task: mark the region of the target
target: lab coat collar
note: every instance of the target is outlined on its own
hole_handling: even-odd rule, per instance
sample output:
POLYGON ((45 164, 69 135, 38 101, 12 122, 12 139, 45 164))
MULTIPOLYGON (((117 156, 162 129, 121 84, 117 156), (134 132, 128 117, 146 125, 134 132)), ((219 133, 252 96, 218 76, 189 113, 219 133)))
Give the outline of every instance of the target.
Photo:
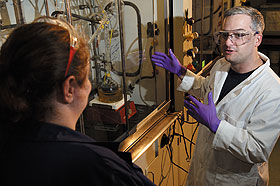
POLYGON ((225 58, 222 58, 221 61, 221 67, 215 72, 214 87, 210 87, 211 90, 215 90, 213 92, 213 100, 215 104, 217 102, 221 91, 224 83, 228 74, 230 67, 230 63, 225 60, 225 58))
POLYGON ((24 132, 22 139, 27 140, 25 141, 51 142, 55 141, 66 142, 83 142, 87 143, 92 142, 96 142, 93 139, 69 128, 51 123, 42 122, 36 121, 27 121, 29 122, 22 123, 16 127, 18 131, 20 131, 24 132))
POLYGON ((127 152, 122 152, 118 151, 119 146, 120 142, 98 142, 89 136, 85 135, 66 127, 50 123, 35 121, 29 121, 27 122, 21 123, 11 126, 11 124, 7 130, 10 134, 10 141, 18 142, 18 141, 26 143, 31 143, 35 142, 42 143, 46 143, 50 142, 75 143, 94 145, 101 146, 109 149, 116 153, 119 157, 126 161, 129 164, 134 166, 132 162, 131 154, 127 152))
POLYGON ((218 103, 217 102, 224 83, 228 74, 230 67, 230 63, 225 60, 225 58, 222 58, 223 61, 221 61, 222 65, 220 68, 220 70, 216 71, 215 75, 214 92, 214 102, 216 103, 219 105, 223 104, 227 102, 233 98, 237 96, 242 92, 243 88, 250 84, 256 77, 259 77, 257 75, 263 71, 264 69, 269 68, 270 64, 270 61, 268 57, 263 54, 259 52, 258 53, 260 57, 264 62, 265 63, 258 68, 246 79, 229 92, 222 100, 218 103))
POLYGON ((33 121, 29 123, 27 128, 25 128, 26 134, 28 134, 29 135, 24 135, 25 140, 29 141, 46 142, 66 142, 85 143, 92 144, 105 147, 110 149, 115 152, 118 152, 118 150, 120 142, 98 142, 92 138, 79 132, 66 127, 50 123, 34 121, 33 121))

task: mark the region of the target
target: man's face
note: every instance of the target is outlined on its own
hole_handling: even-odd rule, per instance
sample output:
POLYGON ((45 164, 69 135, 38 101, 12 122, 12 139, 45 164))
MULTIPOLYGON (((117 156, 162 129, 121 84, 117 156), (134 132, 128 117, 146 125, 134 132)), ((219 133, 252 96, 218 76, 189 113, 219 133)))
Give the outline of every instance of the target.
POLYGON ((251 19, 248 15, 244 15, 240 14, 239 15, 235 15, 227 17, 224 21, 222 30, 220 33, 220 40, 221 50, 223 54, 227 61, 229 61, 232 65, 239 64, 245 64, 254 58, 252 56, 256 54, 258 45, 255 43, 257 42, 256 37, 257 33, 250 28, 251 23, 251 19))

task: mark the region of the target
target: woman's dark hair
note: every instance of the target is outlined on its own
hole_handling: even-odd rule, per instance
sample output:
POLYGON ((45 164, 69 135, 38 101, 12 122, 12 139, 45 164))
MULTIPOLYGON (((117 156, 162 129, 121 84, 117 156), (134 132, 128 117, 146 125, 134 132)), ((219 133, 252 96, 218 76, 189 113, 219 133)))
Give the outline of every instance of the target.
MULTIPOLYGON (((8 38, 1 48, 0 59, 0 121, 11 122, 13 123, 30 119, 39 120, 43 118, 47 110, 52 110, 52 106, 49 99, 56 92, 62 91, 62 84, 65 79, 65 73, 69 57, 70 43, 70 32, 65 28, 61 26, 45 22, 34 22, 29 24, 23 25, 15 29, 8 38)), ((76 77, 79 86, 82 86, 87 74, 87 66, 89 59, 89 53, 87 44, 83 38, 79 37, 78 40, 79 44, 72 61, 67 76, 72 75, 76 77)))

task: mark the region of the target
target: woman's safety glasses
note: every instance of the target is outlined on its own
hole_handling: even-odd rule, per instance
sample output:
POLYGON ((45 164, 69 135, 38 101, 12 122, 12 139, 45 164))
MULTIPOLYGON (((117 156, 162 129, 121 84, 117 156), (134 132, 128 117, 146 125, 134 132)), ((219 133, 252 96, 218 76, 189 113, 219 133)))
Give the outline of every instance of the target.
POLYGON ((259 32, 240 31, 219 31, 221 32, 216 32, 214 35, 215 42, 219 45, 224 44, 228 39, 229 38, 232 43, 237 46, 243 45, 247 43, 247 42, 251 40, 252 36, 253 36, 259 33, 259 32))
POLYGON ((70 41, 70 45, 69 56, 67 66, 65 72, 65 78, 68 74, 68 72, 72 62, 74 56, 79 47, 79 44, 77 34, 75 30, 72 25, 71 25, 65 21, 60 19, 49 17, 42 17, 35 19, 34 22, 44 22, 60 26, 67 30, 69 33, 70 41))

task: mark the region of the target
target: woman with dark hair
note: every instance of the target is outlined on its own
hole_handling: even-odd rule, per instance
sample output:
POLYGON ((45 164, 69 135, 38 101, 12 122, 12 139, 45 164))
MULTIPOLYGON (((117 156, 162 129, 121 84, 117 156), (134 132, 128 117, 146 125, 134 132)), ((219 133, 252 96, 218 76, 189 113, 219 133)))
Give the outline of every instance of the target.
POLYGON ((89 52, 85 40, 76 33, 72 26, 61 20, 52 18, 42 17, 29 24, 23 25, 15 29, 1 47, 0 60, 0 135, 1 139, 0 154, 0 166, 1 172, 0 185, 41 185, 60 185, 123 185, 154 185, 145 177, 137 166, 120 158, 122 153, 117 154, 110 150, 100 146, 91 138, 75 131, 77 121, 88 102, 88 97, 91 90, 91 84, 89 80, 89 52))

